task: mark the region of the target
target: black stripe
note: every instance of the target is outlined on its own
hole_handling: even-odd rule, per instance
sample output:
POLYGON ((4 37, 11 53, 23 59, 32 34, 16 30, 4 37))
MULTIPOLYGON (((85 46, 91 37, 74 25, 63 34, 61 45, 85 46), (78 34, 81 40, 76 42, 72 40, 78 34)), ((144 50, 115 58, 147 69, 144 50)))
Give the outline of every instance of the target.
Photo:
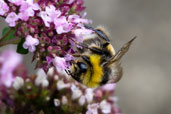
POLYGON ((111 69, 107 68, 109 67, 104 67, 103 71, 104 69, 103 73, 104 71, 104 74, 102 80, 100 83, 100 85, 103 85, 107 83, 109 79, 109 75, 111 74, 111 69))

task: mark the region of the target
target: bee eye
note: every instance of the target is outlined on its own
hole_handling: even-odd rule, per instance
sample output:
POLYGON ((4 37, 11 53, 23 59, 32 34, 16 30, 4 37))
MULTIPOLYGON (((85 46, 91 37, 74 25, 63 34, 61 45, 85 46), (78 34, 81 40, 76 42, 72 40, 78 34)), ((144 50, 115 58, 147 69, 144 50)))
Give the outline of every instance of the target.
POLYGON ((78 63, 78 65, 80 69, 81 72, 86 72, 88 68, 86 64, 82 63, 78 63))

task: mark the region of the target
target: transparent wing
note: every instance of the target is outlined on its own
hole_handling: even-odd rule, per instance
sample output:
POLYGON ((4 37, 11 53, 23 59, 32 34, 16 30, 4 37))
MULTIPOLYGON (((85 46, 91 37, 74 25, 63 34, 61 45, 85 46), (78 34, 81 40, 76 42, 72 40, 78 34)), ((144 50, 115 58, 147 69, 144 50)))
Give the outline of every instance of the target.
POLYGON ((115 62, 119 62, 123 55, 128 51, 130 46, 132 43, 136 38, 136 36, 133 38, 124 45, 123 46, 118 52, 117 50, 117 53, 113 56, 106 62, 105 61, 104 65, 108 65, 106 66, 113 64, 115 62))

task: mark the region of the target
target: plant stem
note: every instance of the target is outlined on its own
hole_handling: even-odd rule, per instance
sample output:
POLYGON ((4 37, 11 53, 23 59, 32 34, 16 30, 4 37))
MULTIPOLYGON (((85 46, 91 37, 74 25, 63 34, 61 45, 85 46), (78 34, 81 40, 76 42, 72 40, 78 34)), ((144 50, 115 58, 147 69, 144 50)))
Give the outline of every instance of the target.
POLYGON ((20 42, 21 38, 17 37, 17 38, 5 41, 0 41, 0 47, 10 44, 16 44, 20 42))
POLYGON ((0 42, 4 40, 9 34, 12 30, 14 28, 10 28, 10 29, 0 40, 0 42))

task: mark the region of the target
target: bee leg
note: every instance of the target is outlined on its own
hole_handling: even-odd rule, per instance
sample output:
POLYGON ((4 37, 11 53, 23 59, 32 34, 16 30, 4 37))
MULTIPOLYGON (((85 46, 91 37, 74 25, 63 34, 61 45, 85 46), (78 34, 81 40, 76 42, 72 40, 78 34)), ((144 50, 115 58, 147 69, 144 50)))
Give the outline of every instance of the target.
POLYGON ((66 69, 65 68, 65 72, 69 75, 71 75, 71 74, 70 70, 66 69))
POLYGON ((75 40, 71 39, 74 43, 84 48, 88 48, 88 45, 84 43, 76 42, 75 40))
POLYGON ((70 70, 66 69, 65 68, 65 72, 72 77, 73 77, 73 75, 70 70))
POLYGON ((78 54, 72 54, 72 56, 76 57, 80 57, 82 55, 78 54))
POLYGON ((106 41, 110 42, 108 41, 110 41, 108 37, 103 31, 99 29, 95 29, 92 27, 86 24, 84 26, 88 29, 95 31, 97 34, 99 36, 106 41))

